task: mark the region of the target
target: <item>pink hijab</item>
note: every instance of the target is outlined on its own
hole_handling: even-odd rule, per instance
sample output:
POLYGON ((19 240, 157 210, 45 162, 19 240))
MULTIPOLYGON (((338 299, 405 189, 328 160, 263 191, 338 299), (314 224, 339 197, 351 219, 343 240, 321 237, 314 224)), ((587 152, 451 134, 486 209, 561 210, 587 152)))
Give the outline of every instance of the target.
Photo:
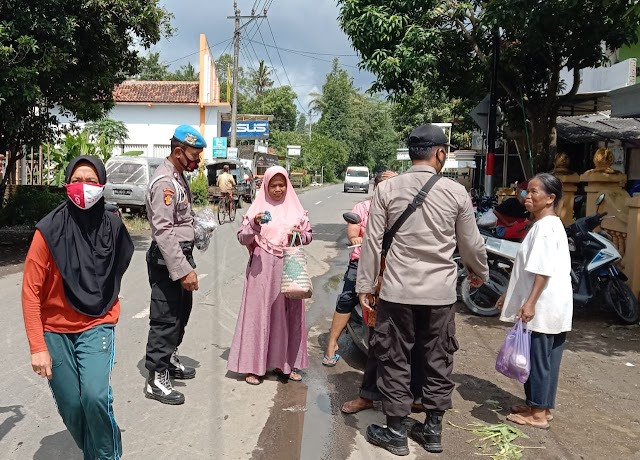
POLYGON ((304 225, 308 219, 307 214, 301 204, 289 179, 287 171, 279 166, 272 166, 266 170, 261 188, 258 192, 254 201, 244 217, 245 223, 252 222, 257 214, 267 211, 271 212, 272 220, 266 224, 262 224, 260 233, 255 238, 255 243, 271 254, 279 256, 283 254, 282 247, 288 244, 288 235, 291 228, 304 225), (278 173, 285 178, 287 185, 285 197, 280 201, 273 200, 268 193, 268 184, 278 173))

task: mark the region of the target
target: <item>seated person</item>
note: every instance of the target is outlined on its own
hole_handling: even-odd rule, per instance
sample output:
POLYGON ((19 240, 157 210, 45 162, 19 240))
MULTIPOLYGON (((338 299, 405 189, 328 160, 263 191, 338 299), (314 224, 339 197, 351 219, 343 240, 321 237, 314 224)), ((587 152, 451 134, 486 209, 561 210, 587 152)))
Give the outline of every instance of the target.
POLYGON ((235 177, 229 173, 229 166, 224 164, 223 169, 223 174, 218 176, 216 185, 220 188, 221 196, 226 196, 231 197, 233 190, 236 185, 235 177))
POLYGON ((527 193, 527 182, 522 182, 518 187, 516 197, 508 199, 504 201, 494 209, 494 213, 497 217, 496 232, 499 237, 511 240, 519 240, 523 239, 527 232, 529 224, 528 213, 524 204, 527 193))

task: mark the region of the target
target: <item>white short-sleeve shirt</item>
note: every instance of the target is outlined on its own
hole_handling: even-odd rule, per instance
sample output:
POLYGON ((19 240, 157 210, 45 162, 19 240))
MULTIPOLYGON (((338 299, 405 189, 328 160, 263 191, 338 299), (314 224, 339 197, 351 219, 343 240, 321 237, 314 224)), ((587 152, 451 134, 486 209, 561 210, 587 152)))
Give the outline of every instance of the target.
POLYGON ((566 232, 561 220, 556 216, 547 216, 534 223, 523 241, 515 259, 503 308, 500 319, 507 322, 515 322, 515 316, 531 293, 536 274, 550 277, 535 307, 535 315, 527 326, 531 331, 548 334, 556 334, 571 330, 573 311, 573 296, 571 280, 571 263, 566 232))

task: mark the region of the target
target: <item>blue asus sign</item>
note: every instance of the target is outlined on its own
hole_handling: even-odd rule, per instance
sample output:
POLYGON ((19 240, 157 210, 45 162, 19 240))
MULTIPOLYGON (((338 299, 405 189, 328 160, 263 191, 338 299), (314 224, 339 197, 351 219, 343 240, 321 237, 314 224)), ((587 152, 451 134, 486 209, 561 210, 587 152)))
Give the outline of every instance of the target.
MULTIPOLYGON (((269 121, 237 121, 236 126, 236 134, 237 138, 246 139, 254 139, 267 138, 269 135, 269 121)), ((231 137, 231 122, 225 121, 221 121, 221 127, 222 135, 226 137, 231 137)))

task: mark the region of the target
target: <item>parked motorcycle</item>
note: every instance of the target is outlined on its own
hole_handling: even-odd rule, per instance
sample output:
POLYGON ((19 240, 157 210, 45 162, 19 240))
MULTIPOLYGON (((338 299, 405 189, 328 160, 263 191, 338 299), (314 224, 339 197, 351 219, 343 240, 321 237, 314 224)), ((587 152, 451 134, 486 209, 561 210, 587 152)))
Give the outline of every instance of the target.
POLYGON ((489 268, 489 280, 477 288, 473 288, 463 272, 460 284, 460 298, 470 311, 480 316, 495 316, 501 312, 494 307, 498 298, 507 290, 510 274, 520 243, 510 241, 490 236, 481 231, 485 240, 485 245, 487 253, 487 261, 489 268))
MULTIPOLYGON (((598 305, 605 310, 613 310, 624 324, 634 324, 640 320, 640 310, 637 299, 626 283, 627 277, 616 267, 622 256, 603 230, 599 234, 593 231, 600 226, 607 213, 598 213, 594 215, 580 218, 566 228, 571 257, 571 276, 573 291, 574 307, 590 307, 598 305)), ((510 267, 520 244, 487 236, 487 251, 490 268, 490 281, 474 291, 465 279, 461 285, 462 299, 469 310, 481 316, 496 316, 501 313, 495 306, 498 299, 507 290, 510 267)), ((604 199, 604 195, 600 195, 596 201, 596 205, 600 205, 604 199)))

